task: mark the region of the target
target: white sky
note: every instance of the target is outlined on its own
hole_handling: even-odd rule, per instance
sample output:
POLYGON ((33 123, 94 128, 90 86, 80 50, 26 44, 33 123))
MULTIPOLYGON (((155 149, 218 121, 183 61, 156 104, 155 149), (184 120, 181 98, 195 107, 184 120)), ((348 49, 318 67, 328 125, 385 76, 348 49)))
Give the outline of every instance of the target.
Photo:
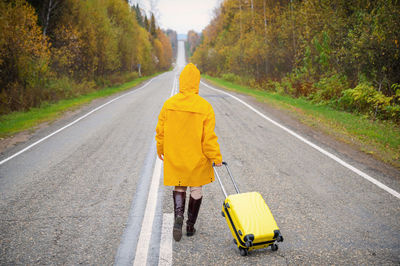
POLYGON ((178 34, 186 34, 190 29, 200 33, 209 23, 213 15, 213 11, 221 2, 221 0, 131 0, 131 3, 135 4, 139 3, 139 6, 147 11, 154 10, 158 24, 163 29, 172 29, 178 32, 178 34))

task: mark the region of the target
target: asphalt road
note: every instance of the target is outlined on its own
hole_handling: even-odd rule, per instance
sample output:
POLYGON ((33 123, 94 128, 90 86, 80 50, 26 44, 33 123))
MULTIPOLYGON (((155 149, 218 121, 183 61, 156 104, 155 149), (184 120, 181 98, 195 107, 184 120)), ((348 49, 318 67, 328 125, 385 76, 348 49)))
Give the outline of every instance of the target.
MULTIPOLYGON (((139 86, 130 93, 102 108, 16 157, 0 165, 0 264, 81 264, 104 265, 133 263, 138 237, 137 232, 141 229, 155 157, 154 134, 158 114, 164 101, 170 96, 180 69, 184 65, 183 46, 180 42, 177 68, 156 78, 143 88, 139 86)), ((328 157, 274 125, 231 97, 201 85, 199 94, 212 104, 216 115, 216 129, 224 160, 228 162, 242 192, 257 191, 261 193, 272 211, 285 239, 276 253, 268 249, 254 251, 247 257, 240 256, 224 219, 220 214, 223 197, 217 182, 205 186, 203 202, 196 227, 198 231, 194 237, 183 237, 180 242, 171 244, 172 265, 210 265, 359 264, 400 265, 400 200, 328 157)), ((163 215, 173 213, 172 188, 162 186, 161 179, 152 229, 147 264, 156 265, 159 260, 163 215)), ((319 142, 311 134, 304 137, 398 192, 400 191, 399 173, 397 178, 319 142)), ((30 139, 2 153, 0 157, 1 161, 118 96, 94 102, 76 113, 34 133, 30 139)), ((256 107, 266 115, 284 124, 279 117, 258 106, 256 107)), ((248 103, 255 104, 250 97, 234 94, 248 103)), ((233 186, 225 179, 228 191, 233 192, 233 186)), ((290 125, 292 130, 301 134, 302 130, 290 125)))

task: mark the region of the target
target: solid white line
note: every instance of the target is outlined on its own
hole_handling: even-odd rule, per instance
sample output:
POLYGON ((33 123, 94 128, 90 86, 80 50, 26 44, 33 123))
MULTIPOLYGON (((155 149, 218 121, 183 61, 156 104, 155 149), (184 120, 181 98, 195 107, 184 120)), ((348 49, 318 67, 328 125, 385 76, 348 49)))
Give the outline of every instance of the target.
POLYGON ((145 84, 139 88, 135 90, 131 91, 113 99, 82 116, 72 122, 52 133, 41 139, 37 141, 25 148, 9 157, 1 161, 0 160, 0 165, 1 165, 10 160, 30 149, 40 143, 58 133, 71 126, 90 115, 95 112, 99 110, 113 102, 121 98, 138 91, 139 90, 143 89, 145 87, 160 76, 153 78, 145 84))
POLYGON ((172 213, 164 213, 163 216, 162 229, 160 246, 159 261, 158 265, 161 266, 168 266, 172 265, 172 235, 174 219, 174 214, 172 213))
POLYGON ((227 95, 233 98, 241 103, 256 113, 276 126, 284 130, 295 137, 317 150, 340 164, 381 188, 399 199, 400 199, 400 193, 394 190, 380 182, 358 169, 347 163, 336 156, 332 154, 313 143, 304 138, 291 130, 282 125, 268 117, 253 107, 237 97, 226 92, 221 90, 216 89, 201 81, 202 84, 211 89, 227 95))
POLYGON ((135 259, 133 265, 138 266, 146 265, 147 261, 149 247, 152 230, 158 194, 158 190, 160 181, 162 161, 157 157, 153 173, 151 184, 148 195, 146 207, 139 238, 136 250, 135 259))

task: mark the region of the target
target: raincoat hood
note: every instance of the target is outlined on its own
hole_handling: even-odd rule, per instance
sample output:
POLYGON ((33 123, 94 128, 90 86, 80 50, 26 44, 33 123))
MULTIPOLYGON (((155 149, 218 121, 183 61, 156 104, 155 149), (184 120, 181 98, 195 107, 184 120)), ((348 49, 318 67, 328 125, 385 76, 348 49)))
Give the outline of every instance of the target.
POLYGON ((200 76, 200 72, 194 64, 190 63, 186 65, 182 72, 181 72, 179 80, 179 92, 184 94, 188 94, 192 93, 194 94, 198 94, 199 90, 200 76))

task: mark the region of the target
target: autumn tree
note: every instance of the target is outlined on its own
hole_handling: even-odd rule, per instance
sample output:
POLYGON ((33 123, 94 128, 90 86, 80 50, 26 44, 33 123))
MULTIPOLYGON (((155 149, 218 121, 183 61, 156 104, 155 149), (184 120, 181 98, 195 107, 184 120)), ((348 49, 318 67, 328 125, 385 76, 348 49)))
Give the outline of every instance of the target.
POLYGON ((163 53, 160 55, 160 63, 159 65, 161 70, 167 70, 170 66, 172 62, 173 57, 172 50, 171 42, 170 41, 166 34, 160 29, 158 29, 157 32, 157 39, 160 41, 163 53))
POLYGON ((39 19, 39 23, 42 27, 43 35, 46 36, 49 28, 50 27, 56 24, 56 18, 58 18, 61 14, 62 9, 62 5, 65 0, 28 0, 29 3, 36 9, 39 19))
POLYGON ((177 32, 173 30, 169 29, 166 32, 166 34, 168 37, 171 44, 172 50, 172 57, 175 58, 176 58, 177 52, 178 43, 177 36, 177 32))
POLYGON ((199 45, 200 41, 200 35, 194 31, 192 30, 190 30, 187 35, 187 41, 189 45, 189 48, 190 54, 193 54, 197 46, 199 45))
POLYGON ((50 55, 49 45, 40 28, 37 24, 38 19, 34 9, 23 0, 17 0, 9 3, 0 2, 0 102, 1 106, 0 113, 1 114, 20 109, 26 110, 31 106, 37 105, 45 92, 44 87, 50 73, 49 67, 50 55))

